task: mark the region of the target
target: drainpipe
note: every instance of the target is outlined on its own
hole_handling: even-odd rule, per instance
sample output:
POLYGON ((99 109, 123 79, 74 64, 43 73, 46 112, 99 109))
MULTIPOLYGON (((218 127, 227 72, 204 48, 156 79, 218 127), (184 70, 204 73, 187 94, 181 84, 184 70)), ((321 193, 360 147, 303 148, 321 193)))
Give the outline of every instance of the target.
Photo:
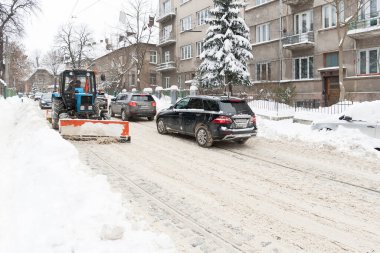
POLYGON ((283 24, 282 15, 283 17, 282 9, 283 5, 282 0, 280 0, 279 3, 279 14, 280 30, 280 34, 279 51, 279 85, 281 84, 283 68, 282 63, 283 65, 283 47, 282 42, 283 24))

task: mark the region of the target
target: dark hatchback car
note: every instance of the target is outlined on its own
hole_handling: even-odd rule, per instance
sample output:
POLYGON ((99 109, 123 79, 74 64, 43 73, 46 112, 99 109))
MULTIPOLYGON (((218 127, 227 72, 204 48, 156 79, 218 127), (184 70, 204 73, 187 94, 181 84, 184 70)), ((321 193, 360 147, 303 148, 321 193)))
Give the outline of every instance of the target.
POLYGON ((52 107, 52 93, 43 93, 40 99, 39 100, 39 105, 41 109, 51 109, 52 107))
POLYGON ((122 93, 119 93, 116 98, 112 99, 109 108, 109 113, 112 117, 116 114, 120 114, 123 121, 125 121, 135 117, 146 117, 150 120, 153 121, 156 114, 156 103, 152 95, 148 94, 123 93, 122 93))
POLYGON ((211 147, 214 141, 232 140, 238 143, 244 143, 251 137, 256 135, 257 131, 255 114, 244 100, 238 98, 218 96, 188 96, 179 101, 173 106, 160 112, 156 118, 157 129, 160 134, 165 134, 169 132, 179 133, 194 136, 198 144, 203 147, 211 147))

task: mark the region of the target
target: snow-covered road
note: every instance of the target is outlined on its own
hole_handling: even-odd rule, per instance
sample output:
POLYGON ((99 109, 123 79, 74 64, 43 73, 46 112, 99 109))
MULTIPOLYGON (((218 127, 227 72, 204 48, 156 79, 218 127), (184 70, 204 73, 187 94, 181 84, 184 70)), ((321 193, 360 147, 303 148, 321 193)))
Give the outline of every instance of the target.
POLYGON ((245 145, 226 143, 219 143, 213 148, 207 149, 199 148, 192 138, 175 135, 162 136, 157 133, 154 122, 140 121, 131 123, 132 143, 99 145, 92 142, 72 142, 79 152, 82 162, 86 164, 97 174, 106 174, 114 190, 121 192, 124 200, 130 203, 134 210, 159 230, 169 235, 173 239, 178 252, 380 252, 380 160, 375 157, 361 158, 349 156, 327 147, 317 148, 299 142, 288 140, 271 140, 260 137, 252 139, 245 145))

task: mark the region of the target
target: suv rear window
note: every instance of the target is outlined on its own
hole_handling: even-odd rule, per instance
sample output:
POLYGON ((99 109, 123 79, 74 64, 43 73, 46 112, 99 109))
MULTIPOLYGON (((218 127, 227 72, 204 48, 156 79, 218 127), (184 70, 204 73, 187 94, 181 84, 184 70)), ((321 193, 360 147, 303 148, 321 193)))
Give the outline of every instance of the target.
POLYGON ((253 113, 249 106, 248 105, 244 100, 235 100, 237 101, 231 100, 225 100, 221 101, 221 110, 226 113, 237 114, 249 114, 251 115, 253 113))
POLYGON ((154 101, 153 97, 149 95, 133 95, 131 100, 134 101, 154 101))

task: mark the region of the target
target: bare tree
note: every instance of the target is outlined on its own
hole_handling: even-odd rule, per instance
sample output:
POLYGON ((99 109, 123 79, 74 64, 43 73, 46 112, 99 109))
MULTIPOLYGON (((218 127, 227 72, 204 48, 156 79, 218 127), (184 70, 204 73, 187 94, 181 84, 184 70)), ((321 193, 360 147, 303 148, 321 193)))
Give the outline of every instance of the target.
POLYGON ((32 63, 29 61, 24 49, 22 46, 14 42, 10 43, 9 49, 11 53, 10 64, 10 82, 9 87, 14 87, 19 91, 24 91, 24 87, 23 82, 28 76, 31 72, 32 67, 32 63))
POLYGON ((4 78, 5 67, 3 64, 5 37, 11 34, 22 34, 24 28, 23 23, 25 16, 30 14, 39 8, 38 0, 1 0, 0 5, 0 78, 4 78))
MULTIPOLYGON (((150 8, 150 1, 144 0, 130 0, 128 8, 129 12, 125 14, 125 32, 121 35, 120 40, 124 41, 124 45, 134 45, 134 51, 131 56, 131 61, 133 61, 134 66, 136 70, 137 82, 136 88, 141 91, 140 83, 142 70, 144 66, 146 54, 148 50, 148 43, 150 43, 154 35, 154 16, 151 15, 156 11, 148 11, 150 8)), ((127 62, 123 65, 127 69, 132 68, 127 62)))
POLYGON ((354 21, 357 20, 362 9, 366 8, 370 0, 323 0, 327 3, 332 5, 335 10, 336 18, 336 30, 338 39, 339 71, 339 79, 340 95, 339 100, 341 101, 345 99, 345 95, 344 76, 343 68, 344 60, 343 47, 347 34, 349 25, 354 21), (347 11, 349 12, 347 19, 345 16, 347 11))
POLYGON ((86 25, 82 25, 77 27, 70 23, 69 23, 61 27, 56 37, 56 41, 58 45, 63 53, 64 57, 69 61, 73 68, 80 68, 84 67, 86 62, 90 61, 88 53, 92 48, 92 41, 93 41, 91 33, 86 25))
POLYGON ((54 76, 57 76, 58 74, 59 69, 63 62, 63 58, 62 53, 58 50, 53 49, 49 51, 48 51, 46 55, 43 57, 42 62, 43 66, 44 66, 49 70, 51 71, 54 76))

